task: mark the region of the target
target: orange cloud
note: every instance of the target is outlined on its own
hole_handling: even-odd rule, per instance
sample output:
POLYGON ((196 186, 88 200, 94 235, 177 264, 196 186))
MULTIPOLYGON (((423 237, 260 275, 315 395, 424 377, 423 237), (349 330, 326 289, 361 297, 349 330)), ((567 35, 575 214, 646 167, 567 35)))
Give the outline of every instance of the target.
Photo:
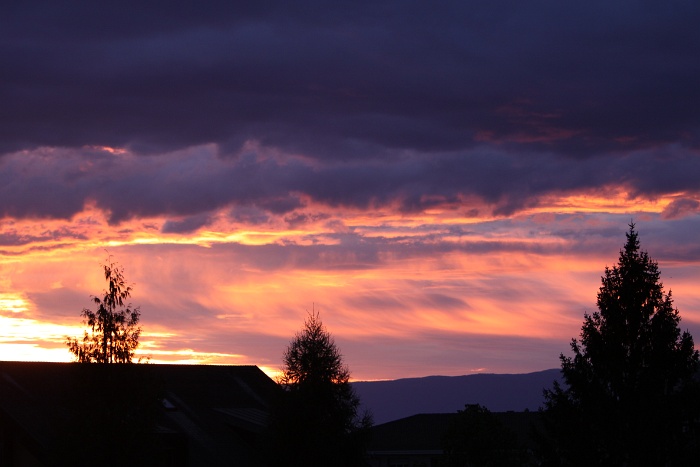
MULTIPOLYGON (((470 217, 449 204, 413 216, 389 210, 333 210, 311 204, 303 208, 304 222, 293 228, 281 217, 253 226, 227 217, 225 209, 212 214, 213 222, 189 233, 161 233, 164 218, 134 219, 114 227, 100 210, 90 206, 70 220, 3 220, 4 245, 0 261, 0 302, 4 333, 0 342, 0 356, 7 359, 70 360, 63 340, 83 333, 79 313, 104 286, 99 266, 109 251, 125 268, 127 279, 134 284, 133 303, 142 307, 143 338, 139 356, 149 356, 153 362, 258 364, 272 375, 279 369, 282 351, 303 323, 306 312, 317 308, 330 331, 349 347, 348 359, 361 370, 356 378, 386 377, 389 367, 405 376, 433 373, 434 360, 408 371, 395 351, 382 348, 375 368, 361 355, 381 342, 395 342, 396 348, 427 341, 445 361, 439 365, 454 373, 461 371, 449 363, 450 354, 475 353, 468 343, 510 339, 541 350, 531 352, 532 363, 523 363, 522 350, 516 355, 492 347, 483 363, 471 359, 468 367, 534 370, 546 365, 555 366, 558 352, 566 350, 568 340, 578 334, 584 313, 593 311, 602 268, 615 262, 629 212, 658 216, 673 199, 631 200, 623 190, 614 192, 543 199, 538 207, 506 219, 470 217), (609 213, 609 220, 588 213, 609 213)), ((674 296, 687 324, 700 323, 700 293, 696 289, 697 263, 686 261, 670 266, 674 296)))

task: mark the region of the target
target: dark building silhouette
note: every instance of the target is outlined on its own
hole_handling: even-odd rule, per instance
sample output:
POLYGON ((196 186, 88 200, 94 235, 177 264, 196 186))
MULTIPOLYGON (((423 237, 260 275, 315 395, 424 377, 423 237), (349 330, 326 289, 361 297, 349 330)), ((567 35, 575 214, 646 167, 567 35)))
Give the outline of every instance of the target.
MULTIPOLYGON (((433 413, 431 414, 419 414, 374 426, 371 430, 371 440, 368 452, 368 462, 371 467, 432 467, 448 465, 444 449, 444 437, 452 420, 457 417, 457 413, 433 413)), ((533 436, 533 428, 538 428, 540 423, 538 412, 494 412, 493 414, 503 426, 515 434, 518 445, 529 457, 537 446, 533 436)), ((522 465, 529 465, 525 459, 522 465)))
POLYGON ((259 465, 258 443, 267 423, 269 404, 279 387, 256 366, 156 365, 109 365, 68 363, 0 362, 0 465, 25 466, 80 465, 119 465, 123 462, 134 465, 177 466, 259 465), (114 446, 114 455, 101 458, 97 446, 114 446), (100 433, 114 433, 114 440, 100 433), (117 456, 131 455, 126 461, 117 456), (97 456, 91 462, 89 455, 97 456))

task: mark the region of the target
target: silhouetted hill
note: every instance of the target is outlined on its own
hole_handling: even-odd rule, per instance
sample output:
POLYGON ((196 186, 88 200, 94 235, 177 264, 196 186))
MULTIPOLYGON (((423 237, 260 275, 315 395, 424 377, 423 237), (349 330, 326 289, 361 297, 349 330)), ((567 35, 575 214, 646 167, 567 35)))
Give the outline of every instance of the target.
POLYGON ((354 382, 353 386, 361 399, 363 408, 369 409, 374 414, 374 423, 378 424, 421 413, 448 413, 463 409, 465 404, 479 403, 494 412, 537 410, 544 404, 543 389, 551 387, 554 380, 561 380, 560 369, 551 369, 543 371, 525 374, 478 374, 452 377, 436 376, 373 382, 354 382))

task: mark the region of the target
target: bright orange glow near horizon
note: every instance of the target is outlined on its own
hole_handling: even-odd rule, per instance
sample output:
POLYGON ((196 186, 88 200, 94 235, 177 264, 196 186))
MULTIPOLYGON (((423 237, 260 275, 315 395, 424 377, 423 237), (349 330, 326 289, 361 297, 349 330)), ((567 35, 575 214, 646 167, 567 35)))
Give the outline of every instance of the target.
MULTIPOLYGON (((143 334, 138 355, 156 363, 225 364, 257 364, 274 378, 279 372, 283 349, 301 327, 306 313, 315 308, 341 347, 355 379, 381 379, 439 373, 462 374, 477 368, 487 372, 524 372, 558 366, 558 351, 566 352, 569 339, 578 335, 584 312, 592 312, 603 268, 615 263, 625 226, 616 215, 634 208, 636 218, 658 215, 672 200, 633 201, 625 208, 626 193, 606 198, 575 196, 548 200, 535 209, 507 219, 458 217, 452 206, 415 216, 380 210, 371 212, 312 207, 320 221, 295 230, 273 222, 252 227, 228 221, 223 214, 207 227, 185 234, 161 233, 164 218, 133 219, 112 227, 103 212, 91 205, 69 220, 4 220, 3 229, 34 240, 5 248, 0 259, 0 308, 1 328, 0 359, 66 361, 72 359, 64 344, 66 336, 81 336, 80 309, 90 306, 89 296, 104 290, 99 266, 109 253, 124 267, 127 279, 134 285, 133 304, 141 306, 143 334), (413 370, 402 366, 375 367, 363 356, 373 348, 388 365, 408 342, 445 342, 446 353, 452 347, 456 358, 485 339, 503 343, 513 338, 524 345, 552 348, 550 356, 536 350, 530 364, 501 361, 495 356, 463 365, 441 357, 445 362, 433 361, 429 353, 413 370), (563 222, 587 224, 585 212, 610 210, 620 235, 607 240, 606 254, 596 253, 595 239, 578 239, 578 248, 590 248, 592 253, 578 253, 567 238, 548 233, 555 216, 569 216, 563 222), (63 232, 59 239, 44 235, 46 231, 63 232), (348 245, 346 237, 358 243, 348 245)), ((700 292, 693 286, 699 264, 676 260, 667 269, 684 273, 681 279, 670 280, 685 323, 700 324, 700 292)))

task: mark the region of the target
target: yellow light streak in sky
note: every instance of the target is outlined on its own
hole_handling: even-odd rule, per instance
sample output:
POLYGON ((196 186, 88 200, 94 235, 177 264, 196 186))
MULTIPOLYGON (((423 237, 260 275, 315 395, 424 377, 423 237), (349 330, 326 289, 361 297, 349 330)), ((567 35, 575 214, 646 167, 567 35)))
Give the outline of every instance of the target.
POLYGON ((525 211, 521 214, 542 212, 571 213, 599 213, 622 214, 632 212, 661 213, 679 194, 666 195, 655 199, 635 197, 626 191, 613 187, 605 190, 598 190, 600 193, 585 193, 562 196, 550 196, 543 198, 539 206, 525 211))
POLYGON ((28 310, 28 304, 25 298, 21 294, 17 293, 0 293, 0 313, 4 312, 17 313, 21 313, 28 310))

